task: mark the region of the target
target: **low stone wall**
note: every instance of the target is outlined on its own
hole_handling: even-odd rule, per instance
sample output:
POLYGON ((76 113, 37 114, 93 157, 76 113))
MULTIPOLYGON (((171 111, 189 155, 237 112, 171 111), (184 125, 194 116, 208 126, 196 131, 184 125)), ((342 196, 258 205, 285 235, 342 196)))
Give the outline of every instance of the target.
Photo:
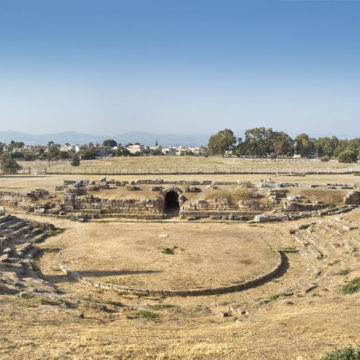
POLYGON ((78 273, 67 269, 61 260, 62 253, 61 249, 58 254, 58 264, 60 268, 66 275, 75 280, 76 280, 85 285, 92 286, 106 290, 118 291, 132 293, 140 293, 150 295, 177 296, 197 296, 214 295, 240 291, 259 286, 285 271, 287 264, 287 259, 284 253, 278 250, 278 260, 276 265, 268 272, 252 280, 237 284, 228 286, 213 288, 196 289, 174 290, 158 290, 134 288, 113 284, 93 281, 93 280, 82 276, 78 273))
POLYGON ((269 222, 284 221, 288 221, 297 220, 305 218, 323 216, 329 216, 339 214, 344 214, 349 212, 359 207, 358 205, 344 205, 331 209, 317 210, 309 211, 305 211, 297 213, 287 213, 281 212, 273 214, 260 214, 255 216, 253 222, 269 222))
POLYGON ((10 192, 9 192, 4 191, 0 192, 0 205, 4 205, 15 206, 15 207, 20 206, 35 205, 35 202, 37 198, 33 193, 10 192))
POLYGON ((253 216, 260 214, 260 212, 252 211, 238 211, 234 210, 218 211, 201 211, 195 210, 197 211, 180 211, 179 215, 183 218, 191 217, 206 218, 215 217, 219 216, 220 217, 227 216, 227 217, 231 216, 233 220, 237 219, 242 220, 243 218, 252 219, 255 217, 253 216))

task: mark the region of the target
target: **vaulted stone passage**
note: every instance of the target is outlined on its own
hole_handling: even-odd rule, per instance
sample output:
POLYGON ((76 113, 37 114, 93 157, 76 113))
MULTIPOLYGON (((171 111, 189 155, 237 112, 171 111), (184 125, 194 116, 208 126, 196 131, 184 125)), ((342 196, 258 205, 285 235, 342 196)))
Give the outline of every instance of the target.
POLYGON ((177 216, 179 212, 180 208, 179 203, 179 197, 176 191, 170 190, 172 191, 168 191, 165 195, 164 208, 164 212, 167 216, 168 217, 177 216))

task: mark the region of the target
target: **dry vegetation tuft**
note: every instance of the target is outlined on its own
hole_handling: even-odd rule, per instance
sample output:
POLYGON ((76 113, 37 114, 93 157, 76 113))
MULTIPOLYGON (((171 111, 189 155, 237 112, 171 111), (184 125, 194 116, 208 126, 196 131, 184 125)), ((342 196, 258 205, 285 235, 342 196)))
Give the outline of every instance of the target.
POLYGON ((255 191, 251 189, 238 186, 239 187, 228 189, 227 187, 226 189, 222 188, 212 190, 208 190, 206 193, 206 200, 226 200, 234 203, 239 201, 240 200, 247 200, 252 198, 252 193, 255 191))

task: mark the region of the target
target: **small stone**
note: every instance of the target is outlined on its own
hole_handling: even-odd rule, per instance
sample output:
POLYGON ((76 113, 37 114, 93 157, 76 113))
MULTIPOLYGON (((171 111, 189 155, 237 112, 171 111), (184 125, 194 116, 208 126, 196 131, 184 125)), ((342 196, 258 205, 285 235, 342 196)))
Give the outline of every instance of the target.
POLYGON ((84 319, 85 317, 83 313, 84 312, 80 312, 78 315, 79 318, 84 319))
POLYGON ((12 250, 10 247, 8 247, 3 250, 3 254, 11 254, 12 250))
POLYGON ((221 312, 220 315, 222 317, 230 317, 230 313, 228 312, 221 312))
POLYGON ((305 292, 303 293, 308 293, 315 289, 316 287, 317 289, 317 285, 316 284, 312 284, 314 285, 311 285, 303 291, 305 292))
POLYGON ((7 254, 2 254, 4 255, 0 256, 0 262, 8 262, 9 258, 9 255, 7 254))

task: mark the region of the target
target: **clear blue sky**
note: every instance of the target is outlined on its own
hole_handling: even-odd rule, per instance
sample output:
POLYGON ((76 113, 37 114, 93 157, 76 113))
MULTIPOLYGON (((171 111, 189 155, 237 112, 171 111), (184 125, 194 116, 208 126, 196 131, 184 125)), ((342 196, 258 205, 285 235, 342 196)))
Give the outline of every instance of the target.
POLYGON ((129 131, 142 131, 164 133, 196 133, 213 132, 228 126, 235 131, 256 126, 264 126, 295 133, 306 131, 312 134, 332 133, 342 135, 360 135, 359 123, 360 113, 360 1, 332 0, 282 0, 127 0, 0 0, 0 130, 14 130, 35 133, 78 131, 96 134, 114 134, 129 131))

